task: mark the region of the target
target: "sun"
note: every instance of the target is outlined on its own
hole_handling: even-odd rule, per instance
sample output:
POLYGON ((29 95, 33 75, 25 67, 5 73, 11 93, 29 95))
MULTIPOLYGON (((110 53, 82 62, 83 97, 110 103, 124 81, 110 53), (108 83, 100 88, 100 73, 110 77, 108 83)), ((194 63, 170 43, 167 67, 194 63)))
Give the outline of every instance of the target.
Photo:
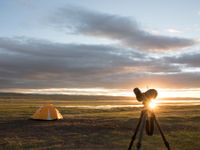
POLYGON ((151 100, 151 102, 149 104, 149 108, 154 109, 156 106, 156 101, 155 100, 151 100))

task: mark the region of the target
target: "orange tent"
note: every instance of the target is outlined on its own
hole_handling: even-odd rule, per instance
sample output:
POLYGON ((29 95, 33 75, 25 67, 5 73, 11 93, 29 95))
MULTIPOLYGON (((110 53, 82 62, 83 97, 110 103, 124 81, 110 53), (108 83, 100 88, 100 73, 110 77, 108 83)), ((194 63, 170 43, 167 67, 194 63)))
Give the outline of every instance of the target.
POLYGON ((57 109, 51 104, 46 104, 42 106, 35 112, 35 114, 31 116, 32 119, 45 120, 50 120, 63 119, 63 117, 57 109))

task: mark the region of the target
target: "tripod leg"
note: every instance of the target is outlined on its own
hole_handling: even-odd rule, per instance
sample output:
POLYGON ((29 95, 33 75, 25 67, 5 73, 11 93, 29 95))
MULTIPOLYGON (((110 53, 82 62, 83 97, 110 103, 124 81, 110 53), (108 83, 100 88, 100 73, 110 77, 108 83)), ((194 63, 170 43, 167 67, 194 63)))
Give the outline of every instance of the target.
POLYGON ((146 126, 145 124, 146 128, 146 133, 148 136, 152 136, 154 132, 154 117, 152 112, 149 112, 148 116, 146 120, 146 126))
POLYGON ((172 150, 170 148, 170 146, 166 138, 165 137, 164 133, 161 128, 156 118, 155 114, 154 113, 155 122, 161 135, 165 145, 168 149, 168 150, 172 150))
POLYGON ((133 144, 137 134, 142 120, 144 113, 142 110, 141 115, 139 119, 138 123, 136 127, 135 132, 132 137, 131 142, 130 142, 128 150, 131 150, 133 144))
POLYGON ((144 113, 142 120, 142 122, 140 130, 139 137, 137 145, 137 150, 139 150, 141 148, 141 144, 143 133, 144 128, 146 119, 146 113, 144 113))

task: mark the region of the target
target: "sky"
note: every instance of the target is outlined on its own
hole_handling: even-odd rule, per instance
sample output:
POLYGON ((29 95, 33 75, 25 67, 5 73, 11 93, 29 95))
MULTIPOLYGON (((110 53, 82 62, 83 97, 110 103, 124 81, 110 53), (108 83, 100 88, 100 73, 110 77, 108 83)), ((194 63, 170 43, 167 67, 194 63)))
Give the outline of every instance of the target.
POLYGON ((127 0, 84 0, 80 1, 64 0, 55 1, 51 0, 0 0, 0 92, 16 92, 33 93, 56 94, 72 94, 133 96, 132 88, 139 87, 144 91, 150 88, 154 88, 158 90, 160 97, 200 97, 200 7, 200 1, 196 0, 171 0, 165 1, 153 0, 147 1, 143 0, 139 1, 127 0))

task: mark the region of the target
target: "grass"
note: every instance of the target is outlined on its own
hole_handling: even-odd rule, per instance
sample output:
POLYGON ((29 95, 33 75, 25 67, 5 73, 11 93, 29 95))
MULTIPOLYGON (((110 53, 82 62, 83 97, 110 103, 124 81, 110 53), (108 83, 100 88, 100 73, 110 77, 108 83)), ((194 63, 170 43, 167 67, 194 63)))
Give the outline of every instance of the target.
MULTIPOLYGON (((107 105, 114 104, 130 104, 130 102, 124 101, 118 101, 124 98, 110 97, 90 97, 72 96, 68 97, 64 96, 57 97, 54 95, 53 97, 34 95, 28 96, 20 95, 8 96, 4 95, 0 97, 0 150, 21 150, 25 149, 36 150, 58 150, 62 149, 73 150, 122 150, 127 149, 132 135, 137 123, 141 108, 116 108, 103 110, 101 109, 66 108, 58 106, 69 105, 94 105, 103 104, 107 105), (45 103, 53 103, 59 110, 62 114, 64 118, 63 120, 53 121, 37 121, 29 119, 39 106, 45 103), (108 99, 110 102, 103 101, 108 99)), ((200 144, 200 125, 200 111, 199 106, 184 106, 179 107, 175 106, 160 106, 155 112, 161 126, 162 127, 169 142, 172 150, 199 150, 200 144)), ((142 150, 166 150, 165 146, 157 129, 152 137, 150 137, 145 134, 144 135, 142 143, 142 150)))

